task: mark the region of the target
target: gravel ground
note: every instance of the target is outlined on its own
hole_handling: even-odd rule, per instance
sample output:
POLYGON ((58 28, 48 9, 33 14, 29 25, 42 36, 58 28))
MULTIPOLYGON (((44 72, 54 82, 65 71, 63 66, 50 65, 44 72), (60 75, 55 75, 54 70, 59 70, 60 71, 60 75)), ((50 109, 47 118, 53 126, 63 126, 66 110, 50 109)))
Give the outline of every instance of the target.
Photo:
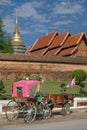
POLYGON ((45 123, 58 122, 71 120, 82 119, 87 119, 87 110, 83 110, 85 109, 81 110, 77 110, 71 111, 71 113, 66 115, 66 116, 61 115, 59 111, 53 112, 53 116, 49 119, 45 120, 35 120, 33 123, 29 124, 24 123, 24 119, 23 118, 19 118, 15 121, 11 122, 6 119, 5 115, 0 114, 0 127, 3 126, 7 126, 11 125, 9 126, 14 125, 27 125, 38 124, 45 123))

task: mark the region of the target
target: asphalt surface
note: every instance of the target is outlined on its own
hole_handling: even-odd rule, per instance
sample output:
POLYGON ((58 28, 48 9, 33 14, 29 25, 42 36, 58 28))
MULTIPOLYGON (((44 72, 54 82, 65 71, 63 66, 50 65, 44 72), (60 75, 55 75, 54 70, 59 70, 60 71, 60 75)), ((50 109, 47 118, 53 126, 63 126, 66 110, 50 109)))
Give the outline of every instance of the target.
POLYGON ((7 120, 4 114, 2 114, 4 115, 0 114, 0 127, 5 126, 20 125, 25 125, 40 124, 46 123, 49 122, 47 123, 55 122, 59 122, 72 120, 81 119, 87 119, 87 110, 85 109, 86 110, 82 109, 84 110, 77 110, 71 111, 71 113, 66 115, 66 116, 61 115, 61 113, 59 111, 53 112, 53 116, 49 119, 45 120, 41 119, 43 120, 38 120, 38 119, 34 121, 34 122, 30 124, 26 123, 24 123, 24 119, 23 118, 19 118, 15 121, 11 121, 13 122, 7 120))
POLYGON ((14 127, 12 126, 8 126, 2 127, 4 126, 0 127, 0 130, 87 130, 87 119, 77 119, 75 120, 71 121, 73 120, 59 122, 55 122, 49 123, 39 124, 25 125, 18 125, 20 126, 15 125, 14 127))

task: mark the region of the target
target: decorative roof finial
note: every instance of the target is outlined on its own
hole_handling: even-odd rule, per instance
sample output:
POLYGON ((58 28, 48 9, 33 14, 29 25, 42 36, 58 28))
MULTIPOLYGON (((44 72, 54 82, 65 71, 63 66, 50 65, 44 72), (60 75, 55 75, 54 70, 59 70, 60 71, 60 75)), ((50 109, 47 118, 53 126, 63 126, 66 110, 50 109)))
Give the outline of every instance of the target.
POLYGON ((18 14, 18 10, 16 8, 16 24, 18 24, 18 17, 17 19, 18 14))
POLYGON ((18 33, 19 33, 18 26, 18 10, 16 8, 16 23, 15 32, 18 33))
POLYGON ((46 35, 48 35, 48 29, 46 32, 46 35))

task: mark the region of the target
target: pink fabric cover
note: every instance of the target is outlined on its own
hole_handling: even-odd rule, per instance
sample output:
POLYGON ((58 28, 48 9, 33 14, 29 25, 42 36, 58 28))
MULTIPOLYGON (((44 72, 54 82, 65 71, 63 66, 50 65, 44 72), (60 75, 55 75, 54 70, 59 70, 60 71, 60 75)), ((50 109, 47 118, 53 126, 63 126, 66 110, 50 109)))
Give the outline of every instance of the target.
POLYGON ((12 97, 17 97, 17 87, 22 87, 23 91, 23 97, 29 97, 30 90, 32 86, 37 85, 40 83, 39 81, 35 80, 21 80, 17 82, 14 82, 13 85, 13 90, 12 97))

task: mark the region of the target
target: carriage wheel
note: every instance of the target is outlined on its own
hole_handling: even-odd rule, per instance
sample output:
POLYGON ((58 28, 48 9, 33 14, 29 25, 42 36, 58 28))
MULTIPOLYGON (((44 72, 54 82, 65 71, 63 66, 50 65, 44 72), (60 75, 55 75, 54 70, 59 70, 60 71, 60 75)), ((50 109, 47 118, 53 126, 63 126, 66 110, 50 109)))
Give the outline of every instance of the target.
POLYGON ((62 115, 65 116, 66 116, 66 109, 64 105, 62 108, 62 115))
POLYGON ((43 111, 43 118, 45 119, 49 119, 52 115, 52 111, 50 107, 46 105, 43 111))
POLYGON ((28 123, 30 123, 34 121, 36 116, 36 107, 34 102, 31 101, 27 103, 27 114, 24 118, 24 121, 28 123))
POLYGON ((6 117, 9 121, 13 121, 17 119, 18 118, 19 108, 17 103, 13 100, 12 100, 8 102, 6 109, 6 117))

